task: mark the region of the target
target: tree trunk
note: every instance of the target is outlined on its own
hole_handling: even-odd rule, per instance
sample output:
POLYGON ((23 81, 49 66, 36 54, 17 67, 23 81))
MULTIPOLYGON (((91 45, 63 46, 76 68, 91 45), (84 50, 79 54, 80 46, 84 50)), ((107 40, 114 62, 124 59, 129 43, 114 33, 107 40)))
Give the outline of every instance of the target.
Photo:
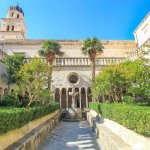
POLYGON ((52 74, 52 70, 51 70, 49 75, 48 78, 48 89, 51 90, 51 82, 52 74))
POLYGON ((26 109, 27 107, 28 109, 33 101, 33 97, 29 92, 29 96, 28 99, 29 97, 29 102, 27 106, 26 105, 26 109))
POLYGON ((104 104, 105 100, 105 97, 103 93, 102 97, 102 101, 104 104))
POLYGON ((27 108, 29 108, 32 102, 31 99, 26 107, 27 108))
POLYGON ((95 82, 95 59, 93 59, 95 58, 91 59, 92 67, 92 81, 95 82))
MULTIPOLYGON (((55 54, 50 52, 47 57, 47 63, 51 65, 52 68, 53 64, 53 63, 55 59, 55 54)), ((48 77, 48 89, 51 90, 51 85, 52 73, 52 69, 51 67, 50 73, 48 77)))

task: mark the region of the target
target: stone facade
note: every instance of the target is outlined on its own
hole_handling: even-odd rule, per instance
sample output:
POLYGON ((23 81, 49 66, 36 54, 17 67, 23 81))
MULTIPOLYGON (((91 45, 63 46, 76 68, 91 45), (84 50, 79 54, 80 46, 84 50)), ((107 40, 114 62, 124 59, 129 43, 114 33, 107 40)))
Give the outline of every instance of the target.
POLYGON ((150 38, 150 11, 147 15, 139 25, 134 32, 135 40, 139 48, 139 46, 140 46, 150 38))
MULTIPOLYGON (((73 88, 76 88, 76 90, 79 94, 76 97, 76 105, 78 105, 78 107, 83 108, 88 107, 88 102, 92 101, 91 100, 90 93, 91 78, 92 74, 91 69, 91 63, 89 58, 81 53, 81 49, 83 45, 83 41, 81 40, 58 40, 61 46, 61 51, 65 54, 61 57, 57 57, 54 63, 54 65, 52 77, 52 90, 53 90, 55 94, 54 95, 56 101, 59 102, 62 108, 70 107, 72 102, 70 101, 72 100, 70 94, 69 96, 69 92, 71 92, 73 88), (69 75, 74 74, 75 72, 78 76, 78 82, 75 84, 70 83, 68 80, 69 75)), ((99 73, 104 66, 111 64, 115 62, 118 63, 124 61, 125 57, 126 57, 136 49, 136 46, 134 41, 121 41, 117 40, 119 41, 102 41, 103 44, 105 48, 104 47, 104 52, 100 55, 97 56, 97 62, 96 73, 99 73)), ((4 46, 3 47, 3 49, 8 55, 12 55, 16 53, 21 53, 25 55, 27 59, 28 58, 40 57, 38 54, 38 50, 40 50, 44 41, 45 40, 2 40, 4 41, 0 41, 0 47, 4 46)))

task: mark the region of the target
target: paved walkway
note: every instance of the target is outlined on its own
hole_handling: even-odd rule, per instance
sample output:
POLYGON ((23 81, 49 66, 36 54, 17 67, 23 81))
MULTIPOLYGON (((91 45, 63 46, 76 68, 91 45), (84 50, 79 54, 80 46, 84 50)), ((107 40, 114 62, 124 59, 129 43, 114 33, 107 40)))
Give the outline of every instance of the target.
POLYGON ((38 150, 101 150, 95 135, 87 122, 88 121, 74 122, 63 122, 63 121, 58 124, 58 125, 52 132, 38 148, 38 150))

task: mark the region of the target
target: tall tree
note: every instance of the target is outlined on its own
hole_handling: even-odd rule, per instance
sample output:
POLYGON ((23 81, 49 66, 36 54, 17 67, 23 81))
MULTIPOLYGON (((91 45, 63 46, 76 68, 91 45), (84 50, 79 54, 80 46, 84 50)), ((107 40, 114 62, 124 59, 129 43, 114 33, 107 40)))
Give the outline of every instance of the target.
MULTIPOLYGON (((62 52, 60 51, 61 47, 59 43, 55 41, 49 40, 44 42, 41 50, 39 50, 39 54, 42 56, 46 57, 47 59, 48 64, 50 64, 52 66, 54 61, 56 57, 56 55, 62 55, 62 52)), ((51 69, 48 82, 48 89, 50 89, 51 85, 52 70, 52 68, 51 69)))
POLYGON ((16 83, 17 79, 17 73, 22 65, 24 64, 25 56, 21 54, 13 54, 15 55, 8 56, 3 59, 4 64, 6 64, 8 72, 8 84, 15 83, 16 83))
POLYGON ((95 61, 97 54, 97 53, 101 53, 103 52, 103 48, 104 48, 101 42, 101 41, 96 38, 88 38, 84 41, 83 45, 82 50, 81 48, 83 54, 86 55, 88 55, 91 61, 92 69, 92 79, 94 82, 95 78, 95 61))
POLYGON ((49 90, 45 90, 45 86, 46 87, 49 74, 49 70, 51 70, 51 66, 49 65, 41 59, 39 59, 35 58, 28 62, 23 65, 19 71, 17 75, 18 75, 18 82, 17 80, 18 86, 18 93, 19 93, 23 96, 25 96, 27 92, 29 102, 27 106, 28 108, 34 102, 38 101, 45 102, 50 98, 50 92, 49 90), (49 98, 46 97, 49 96, 49 98))

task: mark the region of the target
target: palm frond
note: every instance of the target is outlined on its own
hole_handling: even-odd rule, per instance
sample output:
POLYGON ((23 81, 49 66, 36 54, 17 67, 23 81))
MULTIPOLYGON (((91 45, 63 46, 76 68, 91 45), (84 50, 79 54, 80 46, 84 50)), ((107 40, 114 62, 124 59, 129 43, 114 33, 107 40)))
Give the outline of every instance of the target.
POLYGON ((81 49, 83 54, 86 55, 90 55, 95 53, 96 54, 98 52, 103 52, 104 47, 103 46, 100 40, 99 40, 95 37, 93 38, 88 38, 84 41, 82 49, 81 49))

